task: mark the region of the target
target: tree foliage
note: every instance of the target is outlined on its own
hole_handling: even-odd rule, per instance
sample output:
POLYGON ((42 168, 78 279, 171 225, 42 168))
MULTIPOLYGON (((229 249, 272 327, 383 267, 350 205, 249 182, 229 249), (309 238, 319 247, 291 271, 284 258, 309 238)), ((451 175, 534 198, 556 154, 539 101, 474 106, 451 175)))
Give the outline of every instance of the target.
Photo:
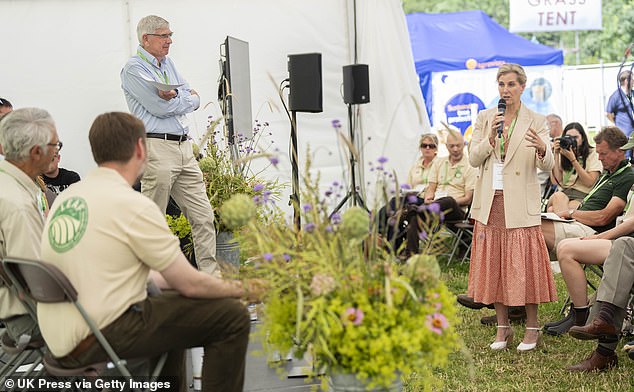
MULTIPOLYGON (((634 2, 630 0, 602 0, 603 30, 589 31, 579 31, 579 64, 594 64, 600 62, 622 62, 625 48, 634 41, 634 2)), ((509 25, 509 0, 403 0, 403 6, 405 13, 423 12, 430 13, 438 13, 455 12, 469 10, 482 10, 507 29, 509 25)), ((565 31, 563 32, 519 33, 519 35, 529 39, 536 38, 541 44, 563 49, 565 57, 565 64, 572 65, 577 63, 577 56, 574 31, 565 31)))

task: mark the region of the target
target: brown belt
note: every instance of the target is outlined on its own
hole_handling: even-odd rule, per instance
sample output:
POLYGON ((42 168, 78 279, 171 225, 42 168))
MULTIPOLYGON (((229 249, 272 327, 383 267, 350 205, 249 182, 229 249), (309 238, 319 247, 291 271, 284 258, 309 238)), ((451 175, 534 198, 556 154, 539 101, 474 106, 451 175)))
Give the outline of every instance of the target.
POLYGON ((85 338, 77 344, 77 346, 66 356, 75 358, 76 359, 82 354, 92 345, 97 341, 95 336, 94 334, 90 334, 85 338))

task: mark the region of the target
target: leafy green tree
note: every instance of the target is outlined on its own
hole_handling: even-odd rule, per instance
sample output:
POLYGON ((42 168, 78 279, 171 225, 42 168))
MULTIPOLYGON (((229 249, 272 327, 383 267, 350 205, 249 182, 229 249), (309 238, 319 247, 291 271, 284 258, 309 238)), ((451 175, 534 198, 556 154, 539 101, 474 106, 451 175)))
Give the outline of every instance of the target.
MULTIPOLYGON (((634 42, 634 2, 630 0, 602 0, 603 30, 589 31, 579 31, 579 64, 594 64, 600 61, 607 62, 622 62, 624 51, 629 44, 634 42)), ((482 10, 507 29, 509 25, 509 0, 403 0, 403 8, 406 13, 422 12, 431 13, 438 13, 455 12, 469 10, 482 10)), ((576 64, 575 31, 565 31, 563 32, 524 33, 518 34, 528 39, 536 38, 541 44, 564 49, 565 63, 569 65, 576 64)))

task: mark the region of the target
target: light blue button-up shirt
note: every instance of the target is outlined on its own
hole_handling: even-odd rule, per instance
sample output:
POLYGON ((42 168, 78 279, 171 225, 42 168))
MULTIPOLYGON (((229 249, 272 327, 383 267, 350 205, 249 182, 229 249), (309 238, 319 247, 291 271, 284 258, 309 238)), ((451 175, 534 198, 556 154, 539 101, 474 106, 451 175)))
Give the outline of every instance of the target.
POLYGON ((191 94, 189 85, 185 79, 177 72, 173 62, 167 57, 159 64, 156 58, 139 45, 138 50, 148 61, 140 57, 138 53, 131 57, 120 72, 122 87, 130 112, 142 120, 148 133, 168 133, 178 135, 187 134, 189 130, 186 122, 185 115, 194 111, 200 106, 199 96, 191 94), (168 84, 183 84, 178 90, 178 96, 167 101, 159 97, 157 88, 151 85, 145 78, 149 78, 161 83, 165 83, 164 78, 159 76, 167 75, 168 84))

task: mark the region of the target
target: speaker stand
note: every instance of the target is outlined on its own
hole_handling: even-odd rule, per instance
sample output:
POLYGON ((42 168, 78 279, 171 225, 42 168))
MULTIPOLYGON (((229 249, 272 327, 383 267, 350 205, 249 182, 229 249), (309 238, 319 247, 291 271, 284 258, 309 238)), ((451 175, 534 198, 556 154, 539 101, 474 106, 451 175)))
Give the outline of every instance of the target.
MULTIPOLYGON (((345 196, 335 208, 330 215, 331 216, 337 212, 351 199, 353 206, 361 206, 367 211, 368 209, 363 199, 358 190, 356 182, 356 165, 357 161, 351 148, 349 154, 351 181, 349 190, 345 196)), ((352 104, 347 104, 348 108, 348 127, 351 146, 355 148, 355 141, 353 125, 352 104)))
POLYGON ((300 205, 300 193, 299 180, 298 159, 297 144, 298 146, 297 137, 297 132, 296 111, 291 111, 292 116, 291 121, 291 158, 292 180, 292 193, 290 196, 289 204, 293 207, 293 214, 295 227, 298 233, 301 228, 300 205))

